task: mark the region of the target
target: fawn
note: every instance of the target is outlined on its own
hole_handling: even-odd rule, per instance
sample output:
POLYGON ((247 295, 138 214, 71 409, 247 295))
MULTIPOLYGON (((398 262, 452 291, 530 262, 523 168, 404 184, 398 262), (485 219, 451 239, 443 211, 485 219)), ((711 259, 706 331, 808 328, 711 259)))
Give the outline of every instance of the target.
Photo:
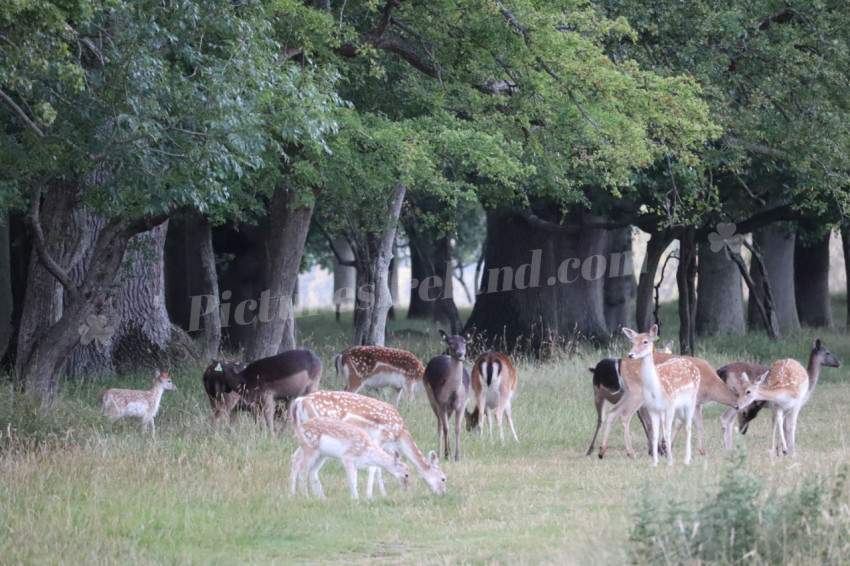
POLYGON ((142 433, 150 424, 152 435, 155 435, 155 430, 154 418, 158 411, 162 395, 164 390, 178 390, 166 373, 160 373, 159 370, 155 370, 152 389, 147 391, 143 390, 115 389, 107 389, 101 392, 101 413, 108 416, 111 421, 126 417, 139 417, 142 421, 142 433))

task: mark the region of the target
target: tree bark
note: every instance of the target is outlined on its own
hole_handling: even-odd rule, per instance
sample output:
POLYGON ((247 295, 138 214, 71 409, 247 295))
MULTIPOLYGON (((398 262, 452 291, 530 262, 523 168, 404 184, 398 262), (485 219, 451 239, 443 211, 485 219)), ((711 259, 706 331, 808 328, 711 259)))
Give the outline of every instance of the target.
POLYGON ((187 258, 196 256, 197 282, 193 273, 187 273, 187 279, 190 283, 188 287, 191 296, 206 296, 212 301, 211 308, 203 308, 201 318, 203 324, 202 355, 204 360, 211 360, 218 357, 221 344, 221 319, 218 304, 219 290, 212 236, 212 228, 209 222, 196 211, 189 211, 185 218, 185 241, 187 249, 187 258))
POLYGON ((454 300, 454 289, 451 238, 447 236, 439 237, 435 243, 409 226, 407 232, 410 243, 411 263, 411 283, 410 306, 408 312, 408 319, 428 319, 448 326, 452 334, 458 334, 461 330, 460 316, 454 300))
POLYGON ((679 257, 677 270, 678 308, 680 326, 679 333, 680 351, 681 355, 693 355, 695 348, 696 325, 695 325, 697 301, 696 294, 697 253, 695 237, 693 228, 688 228, 680 238, 679 257))
POLYGON ((636 327, 639 332, 647 332, 655 322, 653 318, 653 294, 657 272, 662 257, 665 250, 675 237, 672 231, 665 230, 653 233, 647 243, 645 256, 638 283, 636 301, 636 327))
MULTIPOLYGON (((42 200, 42 187, 35 187, 31 199, 30 224, 35 235, 16 358, 16 374, 27 394, 36 401, 48 407, 54 403, 60 378, 74 347, 89 334, 91 318, 102 314, 107 307, 111 290, 118 274, 130 239, 137 234, 151 229, 168 219, 166 214, 132 219, 118 218, 107 222, 95 239, 85 277, 78 286, 72 279, 68 269, 79 261, 81 254, 78 244, 85 239, 77 232, 88 224, 77 217, 82 214, 75 187, 64 184, 55 184, 47 187, 47 193, 42 200)), ((106 341, 106 331, 96 335, 106 341)))
POLYGON ((296 348, 293 300, 304 247, 313 210, 312 206, 298 203, 298 194, 293 190, 279 185, 275 190, 269 209, 269 227, 266 239, 266 248, 268 256, 268 272, 267 287, 261 293, 259 303, 254 305, 257 309, 256 326, 248 352, 251 360, 272 356, 282 351, 296 348))
POLYGON ((847 297, 845 329, 850 332, 850 221, 842 220, 840 227, 842 242, 843 253, 845 264, 845 287, 847 297))
POLYGON ((829 328, 832 324, 832 320, 829 287, 829 251, 830 233, 807 244, 797 239, 794 254, 794 265, 795 273, 794 280, 797 311, 801 325, 816 328, 829 328))
MULTIPOLYGON (((633 267, 625 269, 619 274, 614 274, 604 278, 604 311, 606 326, 611 332, 621 327, 631 328, 633 324, 633 312, 631 303, 635 296, 637 284, 633 267)), ((622 257, 632 257, 632 229, 629 227, 616 230, 607 231, 606 251, 605 257, 610 258, 617 254, 622 257)))
MULTIPOLYGON (((761 255, 772 295, 779 332, 786 335, 796 332, 800 327, 796 306, 794 278, 794 257, 795 239, 794 234, 778 225, 773 224, 753 232, 753 246, 761 255)), ((748 319, 750 328, 754 328, 763 323, 757 304, 750 298, 748 309, 748 319)), ((760 270, 751 262, 750 272, 754 285, 758 287, 764 287, 764 279, 760 270)))
MULTIPOLYGON (((484 272, 474 307, 465 328, 475 328, 478 335, 491 347, 508 351, 517 350, 538 354, 548 349, 561 348, 576 332, 585 338, 607 343, 610 333, 605 324, 603 302, 605 277, 612 273, 620 275, 629 257, 604 258, 606 235, 601 229, 572 230, 544 229, 532 224, 527 218, 511 211, 489 210, 487 214, 487 235, 484 272)), ((564 218, 555 205, 546 208, 539 216, 556 228, 562 221, 571 226, 583 226, 593 218, 586 211, 574 210, 564 218)))
POLYGON ((354 254, 348 241, 344 238, 336 238, 332 244, 335 250, 333 267, 334 271, 334 287, 333 302, 335 309, 336 320, 340 321, 340 315, 343 310, 352 310, 354 306, 355 293, 357 280, 357 272, 353 265, 354 259, 354 254))
POLYGON ((700 246, 698 253, 698 275, 696 325, 696 331, 699 335, 706 336, 717 334, 723 334, 741 336, 746 334, 746 324, 744 318, 742 280, 736 264, 727 256, 725 247, 718 251, 712 251, 710 246, 700 246))
POLYGON ((5 354, 12 336, 13 328, 12 322, 13 310, 12 288, 11 283, 10 230, 9 225, 5 220, 0 220, 0 360, 2 360, 5 354))
POLYGON ((389 214, 385 228, 378 234, 373 233, 367 234, 364 249, 354 249, 358 264, 358 295, 355 310, 355 343, 362 345, 376 345, 383 346, 385 341, 387 315, 392 305, 392 299, 389 288, 389 269, 400 215, 406 189, 400 182, 393 189, 388 206, 389 214))

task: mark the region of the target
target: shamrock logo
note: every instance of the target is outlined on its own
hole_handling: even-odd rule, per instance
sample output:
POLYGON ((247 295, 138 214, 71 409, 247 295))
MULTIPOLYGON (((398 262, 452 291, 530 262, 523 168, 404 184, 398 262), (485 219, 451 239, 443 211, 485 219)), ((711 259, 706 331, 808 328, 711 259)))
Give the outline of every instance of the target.
POLYGON ((79 326, 78 331, 81 336, 81 344, 86 345, 94 342, 98 350, 102 351, 111 345, 112 338, 115 333, 115 327, 107 324, 107 319, 105 315, 89 315, 84 323, 79 326))
POLYGON ((728 247, 734 253, 740 253, 741 247, 743 243, 743 236, 740 234, 736 234, 736 225, 733 223, 719 223, 716 228, 716 232, 710 233, 708 237, 710 248, 712 252, 720 252, 724 247, 728 247))

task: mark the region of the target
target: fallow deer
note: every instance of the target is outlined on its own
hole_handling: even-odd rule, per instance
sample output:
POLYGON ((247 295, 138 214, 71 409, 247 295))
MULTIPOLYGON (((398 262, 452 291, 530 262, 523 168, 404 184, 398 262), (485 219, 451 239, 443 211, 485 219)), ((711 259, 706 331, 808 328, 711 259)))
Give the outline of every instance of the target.
MULTIPOLYGON (((273 356, 256 360, 241 368, 220 364, 214 368, 221 373, 215 377, 220 380, 217 391, 227 394, 237 392, 245 403, 258 403, 262 411, 269 431, 274 432, 274 419, 277 401, 284 400, 287 413, 292 400, 297 397, 317 391, 322 373, 322 361, 310 350, 290 350, 273 356)), ((234 410, 236 404, 227 404, 225 408, 229 414, 234 410)), ((286 419, 281 426, 285 428, 286 419)))
POLYGON ((295 495, 299 478, 308 478, 314 494, 320 498, 325 496, 317 474, 328 457, 339 459, 343 464, 349 480, 351 499, 358 499, 357 476, 357 468, 377 466, 386 470, 399 480, 404 490, 408 488, 409 471, 397 452, 390 456, 376 444, 363 429, 340 420, 318 417, 304 422, 300 422, 294 427, 300 444, 292 456, 291 483, 291 492, 295 495))
MULTIPOLYGON (((360 427, 383 449, 400 451, 410 462, 431 491, 436 494, 446 493, 446 478, 439 466, 439 459, 436 451, 430 451, 426 458, 417 446, 403 420, 395 407, 388 403, 358 394, 341 391, 320 390, 294 400, 291 409, 293 422, 296 423, 319 417, 341 420, 360 427)), ((369 482, 367 486, 367 496, 371 497, 372 493, 374 474, 370 468, 369 482)), ((379 485, 383 495, 385 492, 379 478, 379 485)))
POLYGON ((357 393, 364 387, 379 389, 390 387, 397 391, 396 405, 397 407, 404 392, 410 401, 414 401, 414 388, 422 382, 424 368, 421 362, 411 353, 405 350, 368 345, 366 346, 355 346, 344 351, 335 357, 336 374, 345 380, 345 391, 357 393))
POLYGON ((457 462, 460 458, 459 440, 460 436, 460 423, 469 393, 470 377, 463 364, 466 357, 467 339, 471 339, 471 333, 466 337, 458 335, 449 336, 441 329, 440 334, 448 346, 449 354, 435 357, 430 360, 426 367, 423 380, 429 401, 438 421, 438 453, 444 446, 444 456, 447 460, 449 456, 448 428, 450 419, 454 414, 455 424, 455 452, 454 457, 457 462))
POLYGON ((672 446, 672 428, 676 412, 682 416, 686 432, 685 465, 691 462, 691 425, 696 406, 700 380, 700 371, 693 362, 685 358, 673 358, 656 366, 653 357, 653 346, 657 333, 657 324, 647 333, 638 333, 625 327, 623 331, 632 342, 629 358, 641 360, 641 373, 644 403, 649 413, 652 424, 652 465, 657 467, 658 459, 657 449, 660 426, 664 424, 664 437, 667 441, 666 453, 668 465, 673 465, 672 446))
POLYGON ((770 452, 774 453, 776 449, 776 434, 779 433, 783 453, 795 455, 795 441, 797 417, 806 400, 809 389, 809 376, 801 364, 791 358, 775 361, 770 367, 769 371, 751 380, 745 372, 741 376, 737 409, 742 410, 755 401, 762 400, 770 402, 773 410, 773 431, 770 452), (784 425, 786 415, 788 419, 788 430, 784 425))
POLYGON ((152 390, 107 389, 101 392, 101 413, 109 417, 111 422, 124 417, 139 417, 142 422, 141 429, 143 433, 149 425, 153 436, 156 431, 154 419, 159 409, 162 395, 165 390, 177 390, 168 373, 155 370, 152 390))
POLYGON ((476 406, 473 412, 465 411, 466 423, 466 429, 470 430, 474 428, 483 429, 483 416, 486 415, 490 435, 492 438, 492 416, 494 409, 501 440, 504 444, 504 435, 501 416, 505 415, 515 440, 519 442, 511 416, 511 401, 517 385, 517 377, 516 372, 509 358, 503 353, 492 351, 488 351, 481 354, 474 363, 471 378, 471 383, 476 402, 476 406))
MULTIPOLYGON (((815 339, 812 343, 807 369, 809 384, 805 404, 818 382, 821 367, 832 367, 837 368, 841 367, 841 363, 819 339, 815 339)), ((733 362, 717 370, 718 374, 732 389, 741 390, 740 380, 743 372, 750 376, 759 376, 770 370, 769 366, 744 362, 733 362)), ((740 434, 746 434, 749 424, 757 415, 760 410, 768 405, 768 401, 755 401, 737 413, 740 434)))

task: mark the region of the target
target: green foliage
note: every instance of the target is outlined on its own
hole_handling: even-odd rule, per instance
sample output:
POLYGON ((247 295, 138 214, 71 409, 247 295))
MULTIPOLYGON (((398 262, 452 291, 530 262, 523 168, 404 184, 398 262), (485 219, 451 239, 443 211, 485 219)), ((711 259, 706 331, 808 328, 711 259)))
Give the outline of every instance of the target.
POLYGON ((635 515, 635 521, 629 537, 631 561, 636 564, 738 564, 836 563, 850 540, 847 529, 850 525, 850 517, 846 508, 848 467, 844 465, 833 478, 818 476, 804 478, 791 488, 766 488, 762 481, 746 469, 745 453, 739 449, 729 457, 717 485, 707 486, 697 500, 671 498, 656 486, 648 488, 646 496, 635 515))

